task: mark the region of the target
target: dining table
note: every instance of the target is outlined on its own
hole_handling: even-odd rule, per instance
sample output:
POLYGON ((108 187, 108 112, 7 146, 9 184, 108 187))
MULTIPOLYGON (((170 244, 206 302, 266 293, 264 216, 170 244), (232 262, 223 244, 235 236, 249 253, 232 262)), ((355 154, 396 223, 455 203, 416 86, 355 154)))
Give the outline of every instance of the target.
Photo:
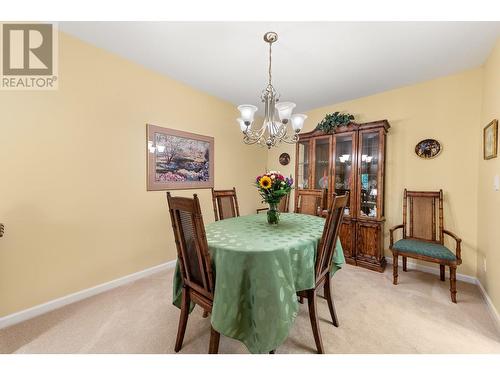
MULTIPOLYGON (((315 267, 316 251, 323 232, 325 219, 317 216, 293 213, 280 213, 280 222, 276 225, 268 224, 266 214, 258 214, 236 217, 213 222, 205 225, 206 235, 215 278, 215 286, 213 308, 210 316, 212 327, 223 335, 241 341, 251 353, 267 353, 279 347, 286 339, 299 310, 299 304, 296 292, 315 287, 315 267)), ((173 285, 173 304, 180 308, 182 286, 182 278, 177 264, 173 285)), ((338 239, 331 264, 331 276, 337 271, 345 261, 341 244, 338 239)))

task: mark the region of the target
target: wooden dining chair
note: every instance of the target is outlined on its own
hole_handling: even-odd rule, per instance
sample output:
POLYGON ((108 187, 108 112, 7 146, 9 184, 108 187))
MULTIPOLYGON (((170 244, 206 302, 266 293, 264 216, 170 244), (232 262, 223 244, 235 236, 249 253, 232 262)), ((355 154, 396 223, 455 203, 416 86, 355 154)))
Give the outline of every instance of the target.
POLYGON ((295 204, 295 213, 306 214, 312 215, 319 216, 325 207, 326 197, 326 189, 297 189, 297 198, 295 204))
MULTIPOLYGON (((290 193, 289 193, 281 199, 279 204, 278 207, 278 211, 281 213, 285 213, 289 211, 289 205, 290 197, 290 193)), ((268 206, 263 208, 258 208, 256 211, 257 214, 261 213, 260 212, 269 210, 268 206)))
POLYGON ((340 228, 344 214, 344 209, 348 202, 348 195, 338 196, 334 195, 328 211, 322 236, 317 249, 315 268, 315 284, 314 288, 297 292, 298 296, 308 300, 309 314, 313 333, 318 353, 320 354, 324 353, 324 349, 320 332, 317 305, 318 292, 322 287, 324 291, 324 296, 327 301, 333 325, 338 328, 339 324, 332 295, 330 282, 331 282, 330 272, 332 260, 338 237, 340 228))
MULTIPOLYGON (((214 297, 215 283, 204 225, 198 197, 194 193, 193 198, 173 197, 167 191, 167 198, 176 246, 183 286, 182 291, 181 310, 175 347, 176 352, 180 351, 183 341, 188 319, 191 301, 208 312, 212 312, 214 297)), ((218 352, 220 335, 212 326, 209 347, 209 354, 214 354, 218 352)))
POLYGON ((403 198, 403 224, 397 225, 390 229, 390 249, 393 254, 393 284, 398 285, 398 257, 402 255, 403 271, 407 271, 407 257, 440 264, 440 280, 445 282, 445 266, 449 266, 450 274, 450 290, 452 302, 456 303, 456 268, 462 263, 461 252, 461 239, 450 231, 444 229, 443 214, 443 191, 409 191, 405 188, 403 198), (450 236, 455 242, 455 254, 444 245, 444 235, 450 236), (398 229, 402 229, 402 239, 394 243, 394 232, 398 229))
POLYGON ((240 216, 239 212, 239 208, 238 204, 236 190, 234 186, 232 190, 214 190, 212 187, 212 196, 214 213, 216 221, 240 216))

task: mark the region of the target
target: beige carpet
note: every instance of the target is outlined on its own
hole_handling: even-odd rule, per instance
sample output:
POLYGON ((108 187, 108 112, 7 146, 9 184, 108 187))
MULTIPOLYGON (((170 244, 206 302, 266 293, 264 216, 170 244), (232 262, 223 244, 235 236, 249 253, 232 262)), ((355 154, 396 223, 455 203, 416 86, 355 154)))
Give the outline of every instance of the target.
MULTIPOLYGON (((320 322, 326 353, 500 353, 500 341, 484 301, 476 286, 458 282, 458 305, 449 301, 448 282, 440 282, 437 276, 415 271, 400 274, 400 285, 393 286, 389 268, 382 274, 346 265, 334 278, 334 296, 341 327, 336 328, 326 320, 329 316, 326 300, 319 299, 320 322)), ((0 331, 0 353, 173 353, 179 310, 171 304, 172 286, 172 269, 46 314, 31 320, 0 331)), ((315 348, 306 305, 301 305, 299 314, 287 340, 276 353, 313 353, 315 348)), ((203 319, 201 310, 197 307, 190 316, 183 348, 180 353, 207 353, 209 339, 209 319, 203 319)), ((246 348, 238 341, 221 336, 220 353, 247 353, 246 348)))

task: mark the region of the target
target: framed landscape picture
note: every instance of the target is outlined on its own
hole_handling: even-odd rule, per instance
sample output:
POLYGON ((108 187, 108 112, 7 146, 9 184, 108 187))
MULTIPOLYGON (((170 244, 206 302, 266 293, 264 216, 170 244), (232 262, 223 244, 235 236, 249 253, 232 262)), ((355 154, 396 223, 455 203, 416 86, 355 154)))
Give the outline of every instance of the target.
POLYGON ((483 131, 483 156, 485 160, 491 159, 497 157, 498 137, 498 120, 495 119, 486 126, 483 131))
POLYGON ((214 138, 202 135, 147 124, 147 191, 182 189, 189 189, 212 188, 214 184, 214 138))

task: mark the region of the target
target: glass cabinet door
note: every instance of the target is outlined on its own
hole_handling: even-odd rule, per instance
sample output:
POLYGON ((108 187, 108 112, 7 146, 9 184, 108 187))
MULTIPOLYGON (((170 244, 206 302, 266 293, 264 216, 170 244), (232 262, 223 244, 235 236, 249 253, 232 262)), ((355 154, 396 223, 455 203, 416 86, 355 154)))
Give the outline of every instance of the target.
POLYGON ((312 189, 328 189, 329 187, 330 173, 331 169, 330 164, 330 158, 331 152, 330 148, 331 142, 331 137, 322 137, 314 140, 314 168, 313 185, 312 189))
POLYGON ((358 190, 360 195, 360 217, 379 218, 381 215, 379 201, 380 169, 379 151, 380 145, 380 134, 377 130, 370 132, 360 132, 360 145, 358 157, 359 169, 359 186, 358 190))
POLYGON ((309 140, 305 141, 298 142, 298 150, 297 173, 297 187, 301 189, 306 189, 310 188, 309 179, 310 181, 310 141, 309 140))
POLYGON ((353 180, 355 175, 353 171, 355 167, 353 163, 354 159, 353 151, 354 151, 354 133, 348 133, 346 134, 340 134, 335 136, 335 168, 333 184, 333 188, 337 195, 345 195, 348 191, 350 195, 348 203, 344 211, 344 215, 351 216, 351 203, 354 184, 353 180))

